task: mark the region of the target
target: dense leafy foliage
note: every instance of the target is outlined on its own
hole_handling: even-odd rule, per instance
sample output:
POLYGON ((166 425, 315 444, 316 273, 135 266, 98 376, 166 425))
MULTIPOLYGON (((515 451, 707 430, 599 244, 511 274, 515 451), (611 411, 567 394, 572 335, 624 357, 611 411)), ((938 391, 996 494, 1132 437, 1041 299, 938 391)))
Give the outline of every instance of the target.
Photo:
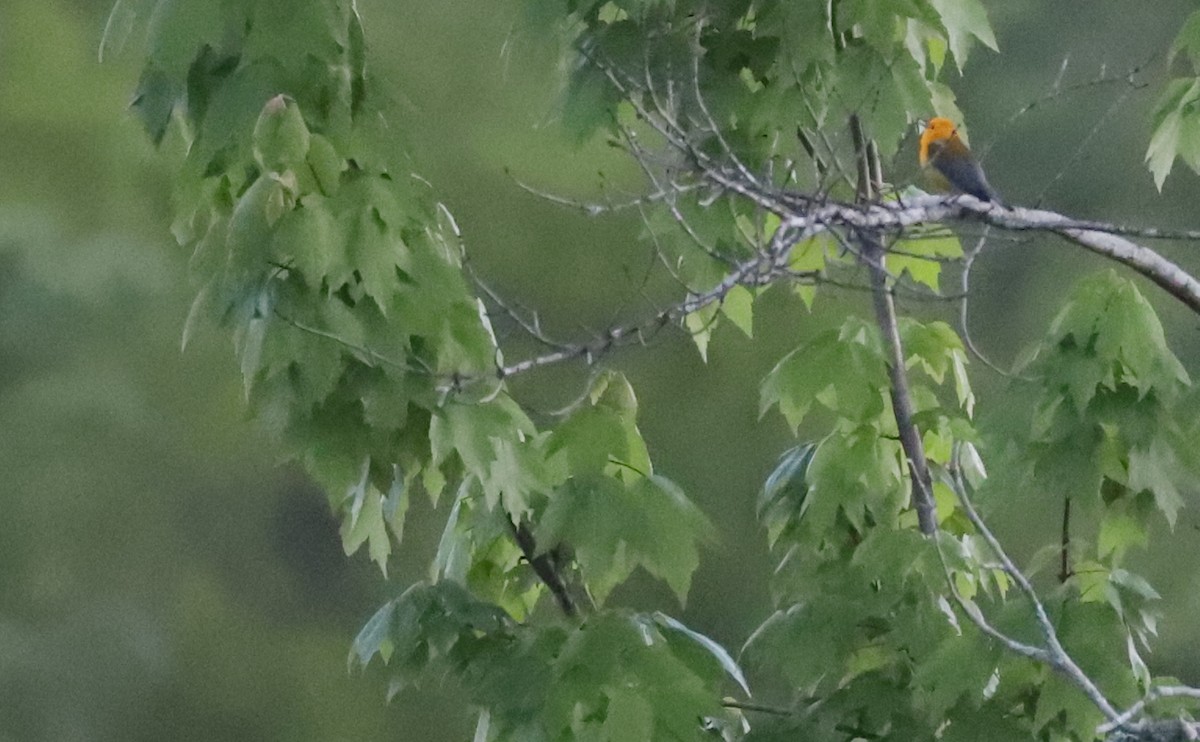
MULTIPOLYGON (((476 739, 691 739, 706 732, 729 739, 1091 739, 1104 718, 1090 700, 1049 668, 1008 652, 963 616, 981 610, 1009 635, 1036 641, 1035 617, 956 496, 969 487, 984 507, 1009 497, 1060 498, 1078 513, 1059 580, 1045 596, 1064 646, 1115 703, 1131 704, 1153 681, 1140 654, 1155 634, 1154 590, 1124 564, 1157 517, 1172 523, 1198 470, 1189 376, 1171 353, 1153 311, 1134 285, 1110 273, 1079 285, 1003 400, 976 399, 963 340, 945 322, 903 318, 899 325, 916 424, 931 468, 939 532, 931 539, 919 532, 880 329, 853 315, 784 356, 761 384, 761 412, 778 411, 802 442, 783 456, 760 496, 760 514, 777 566, 772 579, 775 610, 745 643, 745 663, 789 694, 773 713, 742 717, 752 686, 729 651, 670 616, 610 605, 614 591, 640 567, 685 600, 704 544, 717 530, 678 486, 656 471, 637 424, 638 398, 623 374, 605 370, 562 416, 533 415, 511 394, 489 312, 463 268, 463 239, 449 210, 396 153, 381 84, 370 76, 362 21, 350 0, 116 3, 106 44, 147 17, 150 41, 134 108, 154 140, 179 156, 174 235, 190 252, 198 290, 187 328, 213 320, 233 336, 249 406, 323 485, 340 520, 347 554, 363 547, 385 571, 415 495, 441 507, 447 519, 428 577, 380 609, 353 643, 353 664, 382 660, 393 674, 392 693, 431 679, 453 678, 479 712, 476 739)), ((646 129, 644 111, 655 106, 695 129, 697 160, 730 151, 739 167, 798 191, 854 197, 849 138, 832 135, 858 116, 886 160, 918 117, 934 113, 960 118, 942 73, 966 63, 973 44, 996 44, 978 0, 891 2, 530 2, 530 27, 562 38, 573 62, 561 120, 581 142, 601 132, 632 150, 670 134, 646 129)), ((678 193, 657 199, 645 217, 645 235, 692 297, 708 293, 779 228, 756 204, 681 178, 678 193)), ((942 264, 963 254, 953 233, 928 227, 890 245, 895 291, 939 292, 942 264)), ((811 306, 822 280, 852 274, 859 260, 849 246, 825 235, 791 250, 792 289, 811 306)), ((703 355, 714 326, 725 320, 750 336, 758 290, 737 285, 683 318, 703 355)), ((1163 126, 1185 127, 1188 93, 1168 93, 1150 159, 1160 183, 1183 139, 1164 142, 1163 126)))

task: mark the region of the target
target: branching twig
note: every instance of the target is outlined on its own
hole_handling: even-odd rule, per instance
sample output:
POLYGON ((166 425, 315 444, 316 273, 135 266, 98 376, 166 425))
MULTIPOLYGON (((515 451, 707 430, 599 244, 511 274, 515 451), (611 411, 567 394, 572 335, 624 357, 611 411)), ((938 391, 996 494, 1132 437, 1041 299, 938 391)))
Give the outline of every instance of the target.
MULTIPOLYGON (((1128 727, 1132 721, 1143 713, 1147 705, 1161 698, 1174 697, 1185 697, 1200 700, 1200 689, 1186 686, 1156 686, 1148 690, 1144 697, 1112 720, 1098 727, 1097 732, 1101 734, 1107 734, 1119 729, 1128 727)), ((1200 724, 1192 723, 1191 726, 1194 732, 1200 732, 1200 724)))
POLYGON ((960 446, 955 449, 953 471, 954 490, 964 513, 1000 561, 1004 571, 1015 582, 1032 606, 1036 621, 1046 646, 1042 649, 1038 648, 1038 659, 1057 671, 1082 690, 1085 694, 1110 722, 1120 715, 1095 684, 1075 662, 1062 646, 1054 626, 1049 617, 1044 605, 1030 582, 1015 565, 995 535, 977 513, 967 493, 967 487, 958 460, 960 446))

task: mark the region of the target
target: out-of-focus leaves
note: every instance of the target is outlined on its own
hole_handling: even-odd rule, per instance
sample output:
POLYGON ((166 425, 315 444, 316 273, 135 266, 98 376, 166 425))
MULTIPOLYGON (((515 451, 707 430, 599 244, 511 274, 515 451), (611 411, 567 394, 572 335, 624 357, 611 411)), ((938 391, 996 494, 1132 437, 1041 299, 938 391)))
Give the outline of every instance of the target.
POLYGON ((805 418, 814 403, 818 403, 853 421, 872 419, 883 409, 884 401, 881 394, 886 378, 877 332, 874 327, 852 318, 838 332, 827 332, 789 354, 777 364, 763 381, 760 405, 760 413, 777 405, 791 427, 795 430, 805 418))
POLYGON ((808 469, 817 448, 816 444, 802 444, 786 451, 781 457, 776 467, 767 478, 759 495, 757 507, 758 518, 767 529, 768 545, 773 546, 783 532, 794 525, 804 511, 809 487, 807 479, 808 469))
POLYGON ((295 102, 281 94, 269 100, 264 106, 255 125, 252 136, 254 157, 261 170, 282 172, 296 168, 304 163, 310 147, 311 135, 295 102))
POLYGON ((1152 136, 1144 159, 1154 178, 1156 187, 1160 190, 1171 170, 1175 160, 1178 156, 1195 171, 1200 171, 1200 117, 1196 112, 1196 103, 1200 96, 1200 78, 1180 78, 1171 81, 1162 94, 1152 115, 1152 136))
POLYGON ((540 522, 537 537, 545 549, 561 542, 572 547, 585 579, 599 601, 603 602, 614 587, 628 577, 635 567, 640 566, 669 585, 681 602, 685 601, 693 573, 699 563, 699 546, 712 537, 713 527, 704 515, 687 499, 676 485, 659 476, 637 477, 629 484, 609 476, 570 481, 554 494, 540 522))
POLYGON ((100 43, 98 56, 101 63, 105 61, 106 56, 117 55, 121 53, 139 18, 144 16, 149 11, 154 0, 115 0, 106 21, 100 43))
POLYGON ((998 51, 998 46, 983 5, 979 0, 929 0, 930 5, 935 8, 946 31, 949 45, 960 72, 967 62, 972 40, 977 40, 994 51, 998 51))

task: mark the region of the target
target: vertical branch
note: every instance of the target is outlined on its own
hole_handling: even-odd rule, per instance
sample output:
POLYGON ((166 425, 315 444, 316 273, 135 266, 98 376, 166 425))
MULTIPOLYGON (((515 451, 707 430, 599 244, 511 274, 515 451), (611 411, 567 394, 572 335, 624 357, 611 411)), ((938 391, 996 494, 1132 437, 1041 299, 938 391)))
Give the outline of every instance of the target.
POLYGON ((1070 548, 1070 528, 1071 498, 1068 494, 1064 499, 1061 534, 1060 572, 1058 576, 1060 583, 1065 583, 1073 574, 1070 563, 1069 546, 1070 548))
POLYGON ((883 178, 881 157, 880 157, 877 144, 872 138, 867 141, 867 157, 872 189, 876 197, 880 194, 883 188, 883 178))
POLYGON ((526 524, 507 519, 515 542, 525 558, 538 577, 549 590, 557 602, 562 613, 570 619, 578 615, 578 609, 558 569, 558 562, 551 552, 538 554, 537 546, 532 532, 526 524))
POLYGON ((828 167, 822 158, 818 153, 814 144, 810 136, 800 127, 796 128, 797 137, 805 151, 813 163, 817 173, 818 181, 823 180, 828 173, 828 167))
MULTIPOLYGON (((876 235, 861 230, 858 234, 862 246, 862 257, 871 275, 871 289, 877 322, 887 354, 890 396, 899 437, 908 465, 912 482, 912 505, 917 514, 919 529, 926 536, 933 535, 937 530, 936 512, 932 494, 932 482, 920 434, 913 422, 913 408, 906 374, 905 357, 899 333, 894 298, 889 286, 883 246, 876 235)), ((877 149, 865 137, 860 118, 855 114, 850 116, 850 127, 856 154, 858 180, 857 193, 860 202, 867 203, 875 198, 881 171, 877 149)))
POLYGON ((860 119, 857 114, 851 114, 849 122, 855 154, 857 183, 856 188, 856 200, 862 204, 869 203, 874 197, 873 181, 871 176, 872 168, 870 164, 871 152, 860 119))

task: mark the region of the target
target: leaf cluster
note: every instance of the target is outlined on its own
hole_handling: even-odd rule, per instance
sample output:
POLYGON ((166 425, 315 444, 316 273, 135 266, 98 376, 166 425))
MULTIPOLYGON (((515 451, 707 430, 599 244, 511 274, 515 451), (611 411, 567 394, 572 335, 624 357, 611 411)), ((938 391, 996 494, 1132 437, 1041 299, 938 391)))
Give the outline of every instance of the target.
MULTIPOLYGON (((1091 739, 1103 716, 1067 678, 1005 651, 969 618, 975 610, 1016 641, 1039 642, 1039 625, 962 504, 969 490, 986 510, 1006 496, 1060 498, 1078 509, 1061 551, 1067 567, 1047 602, 1063 645, 1115 702, 1130 704, 1155 681, 1140 655, 1155 634, 1154 590, 1123 563, 1129 549, 1147 543, 1153 517, 1173 523, 1198 466, 1189 378, 1168 348, 1155 313, 1133 285, 1109 273, 1091 278, 1075 291, 1012 385, 1013 404, 975 399, 963 340, 944 322, 901 318, 897 328, 912 415, 930 468, 938 534, 920 535, 885 337, 877 326, 852 315, 783 356, 762 382, 760 414, 777 409, 798 439, 763 486, 758 509, 773 557, 772 610, 745 644, 746 661, 786 689, 788 704, 753 724, 721 697, 728 687, 750 695, 742 668, 720 645, 669 616, 614 607, 613 592, 639 568, 664 582, 683 603, 714 526, 677 485, 656 471, 638 425, 635 389, 618 371, 597 372, 576 404, 558 415, 533 415, 511 394, 489 312, 464 269, 462 237, 450 211, 396 153, 386 102, 369 72, 363 25, 351 0, 119 1, 104 48, 144 17, 148 53, 133 107, 153 139, 179 158, 173 232, 190 257, 198 293, 183 336, 214 322, 232 336, 249 406, 326 489, 348 554, 363 548, 385 570, 416 493, 447 514, 428 577, 379 609, 353 643, 352 665, 365 667, 378 655, 392 676, 391 690, 449 679, 463 687, 479 712, 476 740, 773 739, 1091 739)), ((960 118, 941 76, 951 58, 960 69, 975 42, 996 46, 979 0, 807 1, 526 0, 531 26, 565 37, 574 58, 561 121, 580 141, 602 131, 639 161, 655 193, 638 206, 647 239, 685 297, 678 315, 705 356, 715 327, 726 320, 750 337, 762 283, 785 282, 811 309, 816 291, 868 264, 856 233, 796 238, 768 208, 702 181, 694 168, 761 179, 795 198, 854 198, 845 121, 862 120, 884 158, 893 155, 915 119, 930 112, 960 118), (744 262, 764 254, 788 259, 756 274, 744 262), (651 157, 653 141, 671 143, 677 158, 651 157)), ((940 227, 881 237, 887 292, 938 292, 943 263, 963 256, 957 237, 940 227)), ((1182 145, 1192 100, 1179 82, 1162 108, 1152 163, 1157 176, 1182 145)))

